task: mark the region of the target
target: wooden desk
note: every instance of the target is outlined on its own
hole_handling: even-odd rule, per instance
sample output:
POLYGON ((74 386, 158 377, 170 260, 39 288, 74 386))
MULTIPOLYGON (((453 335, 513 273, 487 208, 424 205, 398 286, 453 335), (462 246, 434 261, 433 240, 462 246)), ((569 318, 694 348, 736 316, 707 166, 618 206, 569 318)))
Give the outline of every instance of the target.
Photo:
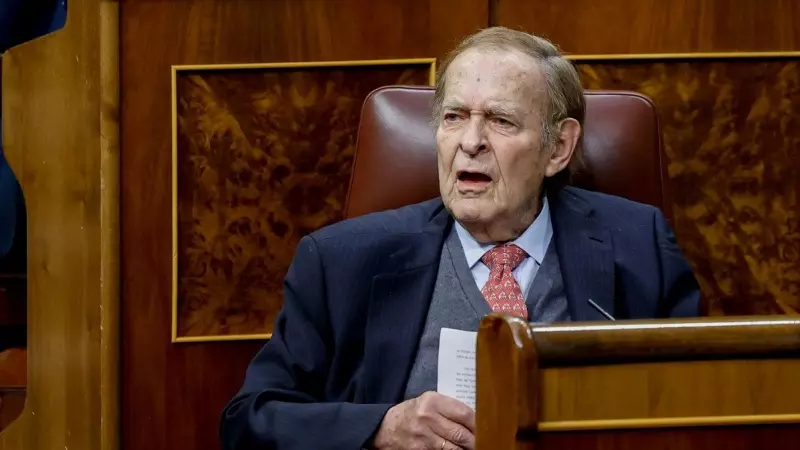
POLYGON ((477 449, 710 449, 797 449, 800 424, 800 319, 768 317, 620 322, 535 326, 515 318, 491 315, 483 320, 478 338, 477 449))

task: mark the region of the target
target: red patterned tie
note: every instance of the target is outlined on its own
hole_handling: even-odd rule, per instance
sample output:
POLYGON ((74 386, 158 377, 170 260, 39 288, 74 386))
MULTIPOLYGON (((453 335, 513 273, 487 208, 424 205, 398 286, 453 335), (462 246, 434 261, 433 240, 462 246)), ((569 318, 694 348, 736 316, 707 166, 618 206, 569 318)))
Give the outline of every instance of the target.
POLYGON ((528 313, 522 291, 512 272, 527 256, 524 250, 513 244, 505 244, 494 248, 485 253, 482 260, 490 270, 490 275, 488 280, 481 292, 493 311, 515 315, 527 320, 528 313))

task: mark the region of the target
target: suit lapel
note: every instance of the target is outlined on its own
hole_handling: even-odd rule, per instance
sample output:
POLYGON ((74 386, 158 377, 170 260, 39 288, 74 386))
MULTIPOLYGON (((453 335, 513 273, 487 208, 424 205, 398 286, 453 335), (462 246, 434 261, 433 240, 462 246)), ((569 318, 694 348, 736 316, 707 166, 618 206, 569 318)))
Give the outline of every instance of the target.
POLYGON ((421 233, 410 234, 401 247, 389 257, 386 271, 372 280, 364 353, 364 385, 363 398, 365 403, 394 403, 401 400, 418 346, 428 311, 437 275, 441 250, 450 225, 449 213, 442 207, 421 233))
MULTIPOLYGON (((387 260, 386 269, 372 280, 368 317, 365 333, 363 387, 359 400, 364 403, 395 403, 401 401, 426 319, 437 275, 441 251, 452 221, 447 211, 441 206, 422 232, 409 235, 402 244, 387 260)), ((589 304, 590 299, 616 318, 614 297, 615 271, 611 239, 607 229, 595 221, 592 207, 574 194, 568 187, 549 196, 553 234, 572 319, 576 321, 606 320, 604 316, 589 304)))
POLYGON ((615 318, 615 268, 610 234, 606 228, 596 222, 593 209, 589 204, 575 195, 570 188, 565 188, 548 197, 551 208, 551 217, 555 242, 571 316, 573 321, 608 320, 589 303, 590 299, 615 318))

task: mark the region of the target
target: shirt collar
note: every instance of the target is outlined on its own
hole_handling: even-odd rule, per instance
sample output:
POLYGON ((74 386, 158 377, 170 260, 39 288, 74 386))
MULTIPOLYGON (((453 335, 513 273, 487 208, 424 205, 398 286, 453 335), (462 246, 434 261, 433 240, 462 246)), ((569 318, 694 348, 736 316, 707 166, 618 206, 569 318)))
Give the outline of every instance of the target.
MULTIPOLYGON (((548 201, 544 195, 541 210, 534 222, 516 239, 510 242, 517 245, 521 248, 540 265, 541 265, 553 234, 548 201)), ((495 244, 482 244, 476 240, 458 221, 455 221, 456 231, 465 254, 467 262, 470 268, 473 268, 486 252, 495 247, 495 244)))

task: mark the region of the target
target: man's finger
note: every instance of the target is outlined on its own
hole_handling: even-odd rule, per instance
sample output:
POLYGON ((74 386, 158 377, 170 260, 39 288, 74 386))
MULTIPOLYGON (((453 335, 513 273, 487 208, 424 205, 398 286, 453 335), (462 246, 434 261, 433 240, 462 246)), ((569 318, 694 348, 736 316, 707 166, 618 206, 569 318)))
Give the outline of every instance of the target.
MULTIPOLYGON (((448 441, 445 441, 445 444, 443 448, 446 450, 463 450, 467 449, 471 450, 473 448, 471 447, 462 447, 454 444, 448 441)), ((435 450, 440 450, 438 449, 437 449, 435 450)))
POLYGON ((459 448, 467 450, 474 450, 475 442, 474 434, 470 431, 462 426, 457 425, 453 425, 445 437, 446 437, 447 441, 457 445, 459 448))
POLYGON ((468 429, 471 433, 475 433, 475 411, 465 404, 453 398, 441 395, 441 398, 436 398, 436 406, 439 413, 449 420, 458 424, 468 429))
POLYGON ((441 439, 458 447, 456 448, 470 450, 474 449, 474 434, 469 430, 463 426, 455 422, 451 421, 443 416, 439 416, 436 420, 432 422, 430 430, 438 437, 441 446, 441 439))

